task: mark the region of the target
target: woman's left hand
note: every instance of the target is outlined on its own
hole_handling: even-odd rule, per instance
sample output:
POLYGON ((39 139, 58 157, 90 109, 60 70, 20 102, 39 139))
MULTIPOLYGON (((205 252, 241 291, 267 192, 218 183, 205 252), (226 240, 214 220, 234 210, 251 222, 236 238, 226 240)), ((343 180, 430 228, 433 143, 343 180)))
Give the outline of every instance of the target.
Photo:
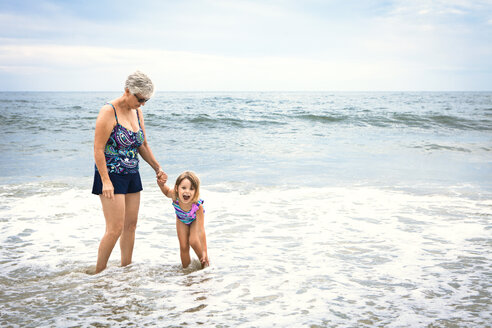
POLYGON ((168 177, 166 173, 161 169, 163 168, 159 168, 156 172, 156 177, 159 183, 165 184, 167 181, 168 177))

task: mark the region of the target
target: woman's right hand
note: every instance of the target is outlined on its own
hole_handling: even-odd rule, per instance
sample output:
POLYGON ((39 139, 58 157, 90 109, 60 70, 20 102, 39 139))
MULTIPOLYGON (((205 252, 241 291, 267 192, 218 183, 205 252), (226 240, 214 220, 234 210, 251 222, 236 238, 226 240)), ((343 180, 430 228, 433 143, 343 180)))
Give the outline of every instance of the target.
POLYGON ((114 200, 114 189, 113 185, 111 181, 110 181, 106 183, 103 183, 102 193, 104 197, 114 200))

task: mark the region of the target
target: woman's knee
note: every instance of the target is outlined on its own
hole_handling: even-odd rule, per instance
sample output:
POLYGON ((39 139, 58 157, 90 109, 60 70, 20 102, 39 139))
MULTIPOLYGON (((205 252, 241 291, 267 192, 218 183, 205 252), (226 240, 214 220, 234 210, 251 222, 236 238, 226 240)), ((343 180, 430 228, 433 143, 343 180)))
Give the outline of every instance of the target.
POLYGON ((127 221, 124 226, 125 233, 126 232, 135 232, 136 230, 137 225, 137 221, 136 219, 134 220, 127 220, 127 221))
POLYGON ((106 233, 107 235, 112 238, 119 238, 122 233, 123 229, 123 224, 114 224, 108 227, 107 226, 106 233))

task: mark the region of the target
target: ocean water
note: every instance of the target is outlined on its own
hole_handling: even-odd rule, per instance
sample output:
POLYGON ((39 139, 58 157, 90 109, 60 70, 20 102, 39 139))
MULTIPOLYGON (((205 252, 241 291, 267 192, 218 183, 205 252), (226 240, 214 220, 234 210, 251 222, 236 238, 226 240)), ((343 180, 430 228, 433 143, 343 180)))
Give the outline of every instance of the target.
POLYGON ((97 275, 88 274, 95 266, 98 244, 105 228, 99 198, 90 193, 94 168, 92 150, 94 123, 100 107, 120 93, 69 93, 1 92, 0 126, 7 138, 0 146, 0 327, 437 327, 491 327, 492 314, 492 92, 252 93, 159 93, 143 107, 149 144, 172 182, 182 170, 193 170, 201 177, 210 267, 201 270, 196 259, 188 269, 181 268, 172 207, 155 184, 153 171, 141 160, 141 173, 144 186, 132 265, 119 267, 119 246, 115 247, 106 271, 97 275))

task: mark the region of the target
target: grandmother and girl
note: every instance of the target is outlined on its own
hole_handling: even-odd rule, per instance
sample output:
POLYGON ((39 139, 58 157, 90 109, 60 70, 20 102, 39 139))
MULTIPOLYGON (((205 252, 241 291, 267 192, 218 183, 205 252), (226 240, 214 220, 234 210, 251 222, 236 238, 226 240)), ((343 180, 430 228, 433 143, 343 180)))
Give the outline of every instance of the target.
POLYGON ((184 269, 191 264, 190 245, 199 259, 202 267, 209 265, 204 224, 204 215, 203 200, 199 198, 200 180, 192 171, 186 171, 179 175, 173 187, 166 185, 168 177, 153 154, 148 142, 142 108, 154 93, 154 87, 150 78, 140 71, 136 71, 127 77, 122 95, 110 101, 101 108, 96 121, 94 143, 95 172, 92 193, 99 195, 106 224, 105 231, 99 245, 95 274, 105 270, 112 251, 118 240, 120 239, 121 265, 125 266, 131 263, 140 203, 140 193, 143 189, 139 171, 139 156, 154 169, 158 185, 165 196, 171 199, 176 215, 176 227, 180 250, 181 263, 184 269))

